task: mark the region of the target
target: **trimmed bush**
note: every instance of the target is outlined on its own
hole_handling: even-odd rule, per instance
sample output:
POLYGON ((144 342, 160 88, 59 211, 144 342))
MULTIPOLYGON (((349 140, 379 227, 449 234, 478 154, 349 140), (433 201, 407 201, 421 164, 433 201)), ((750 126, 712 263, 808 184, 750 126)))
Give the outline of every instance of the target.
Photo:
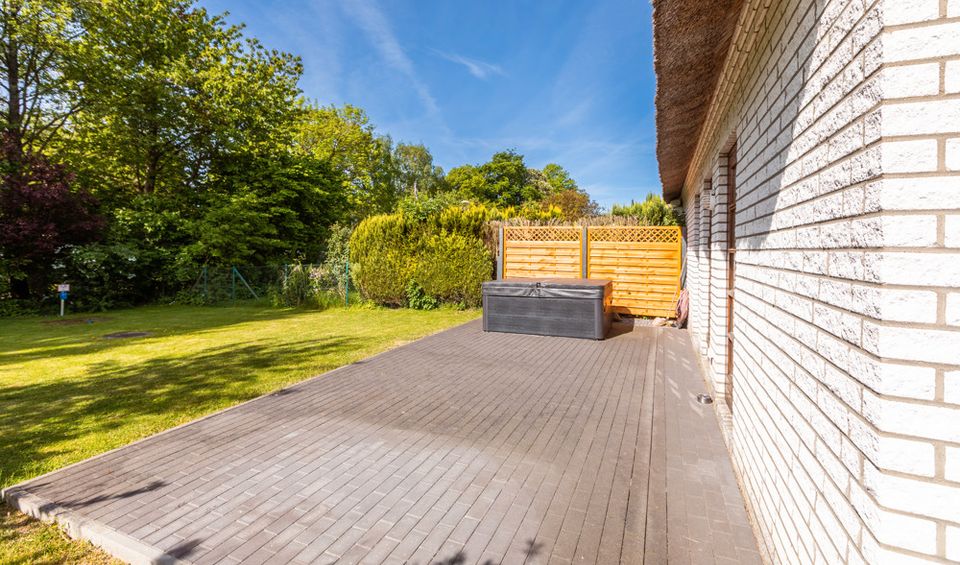
POLYGON ((361 222, 354 231, 350 239, 351 276, 356 286, 365 298, 383 305, 402 306, 407 303, 406 289, 415 267, 411 259, 411 245, 419 236, 414 224, 398 214, 371 216, 361 222))
POLYGON ((492 258, 480 238, 466 236, 454 233, 441 232, 430 236, 425 236, 420 247, 421 251, 414 277, 426 294, 446 303, 454 303, 472 307, 480 304, 482 282, 491 278, 492 272, 492 258))
POLYGON ((472 306, 480 304, 480 283, 491 278, 493 273, 493 262, 481 236, 485 225, 479 212, 462 211, 458 208, 451 208, 441 213, 419 221, 400 214, 373 216, 361 222, 354 231, 350 240, 351 273, 354 283, 364 298, 383 305, 423 307, 434 302, 452 303, 472 306))

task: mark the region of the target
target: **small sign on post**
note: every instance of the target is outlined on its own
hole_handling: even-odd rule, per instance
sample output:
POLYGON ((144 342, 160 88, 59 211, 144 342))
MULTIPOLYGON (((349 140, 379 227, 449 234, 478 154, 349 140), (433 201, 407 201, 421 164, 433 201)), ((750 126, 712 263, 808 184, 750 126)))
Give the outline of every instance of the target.
POLYGON ((63 317, 65 312, 65 303, 68 297, 68 294, 70 290, 70 284, 60 284, 56 286, 59 293, 60 303, 60 316, 63 317))

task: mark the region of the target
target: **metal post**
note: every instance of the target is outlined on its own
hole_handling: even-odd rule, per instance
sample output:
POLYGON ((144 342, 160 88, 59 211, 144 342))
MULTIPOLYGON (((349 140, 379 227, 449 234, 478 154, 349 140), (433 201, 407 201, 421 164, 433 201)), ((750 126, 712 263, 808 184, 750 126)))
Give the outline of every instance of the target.
POLYGON ((236 301, 236 270, 235 266, 231 266, 231 301, 236 301))
POLYGON ((246 280, 238 269, 234 267, 235 276, 241 281, 248 291, 255 299, 259 299, 259 297, 246 280))
POLYGON ((499 228, 498 237, 498 251, 496 265, 497 272, 496 273, 496 280, 503 280, 504 258, 505 245, 504 238, 504 228, 501 224, 499 228))
POLYGON ((209 300, 208 293, 208 267, 204 266, 202 271, 203 281, 203 296, 205 301, 209 300))
POLYGON ((349 306, 349 286, 350 282, 349 273, 349 257, 347 257, 345 264, 345 306, 349 306))
POLYGON ((65 299, 61 297, 60 302, 60 317, 64 317, 65 305, 65 299))
POLYGON ((587 226, 583 226, 582 230, 581 251, 581 278, 588 279, 588 230, 587 226))

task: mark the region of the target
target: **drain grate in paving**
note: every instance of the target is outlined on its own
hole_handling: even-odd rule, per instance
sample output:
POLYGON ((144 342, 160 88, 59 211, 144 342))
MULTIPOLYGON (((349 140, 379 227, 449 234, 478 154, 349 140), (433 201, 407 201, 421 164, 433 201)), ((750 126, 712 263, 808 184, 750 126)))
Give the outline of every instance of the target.
POLYGON ((145 337, 151 335, 150 332, 132 331, 125 332, 117 332, 109 334, 104 335, 103 337, 109 339, 121 339, 130 338, 145 337))

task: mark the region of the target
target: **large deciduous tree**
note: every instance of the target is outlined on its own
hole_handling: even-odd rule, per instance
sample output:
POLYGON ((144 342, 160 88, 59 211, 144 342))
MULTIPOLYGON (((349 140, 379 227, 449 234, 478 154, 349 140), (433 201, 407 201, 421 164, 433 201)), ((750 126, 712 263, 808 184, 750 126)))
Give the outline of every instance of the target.
POLYGON ((599 206, 595 201, 591 200, 588 194, 578 189, 563 189, 550 193, 542 202, 543 208, 548 209, 553 206, 559 208, 562 212, 564 219, 572 221, 587 217, 594 216, 599 213, 599 206))
POLYGON ((4 159, 12 163, 19 162, 27 151, 43 152, 69 120, 82 106, 86 77, 92 73, 92 67, 81 51, 85 37, 72 2, 57 0, 0 0, 0 121, 4 134, 4 159))
POLYGON ((402 195, 416 198, 421 196, 432 197, 447 191, 448 187, 445 181, 443 169, 433 164, 433 157, 428 148, 421 144, 414 144, 398 143, 393 152, 393 162, 396 172, 399 191, 402 195))
POLYGON ((192 226, 194 243, 186 247, 180 259, 195 263, 246 264, 262 265, 275 260, 290 261, 320 262, 329 228, 344 212, 346 201, 338 175, 323 161, 310 157, 279 153, 270 156, 237 155, 216 163, 206 198, 205 214, 192 226))
POLYGON ((378 136, 363 109, 348 104, 342 107, 330 106, 308 106, 296 130, 294 145, 299 152, 327 162, 340 174, 350 202, 350 215, 355 221, 372 214, 392 211, 400 195, 393 162, 392 141, 389 137, 378 136))
MULTIPOLYGON (((554 193, 578 190, 576 182, 572 179, 567 171, 557 164, 549 164, 542 170, 526 167, 523 156, 514 150, 509 150, 495 153, 488 162, 477 166, 465 165, 451 169, 446 177, 446 183, 463 197, 469 199, 501 206, 521 206, 527 203, 539 202, 554 193)), ((569 194, 566 199, 570 200, 569 194)))
POLYGON ((74 117, 71 137, 63 147, 85 182, 123 194, 149 194, 159 191, 195 190, 214 159, 230 152, 268 150, 288 142, 298 110, 296 103, 301 64, 297 57, 263 48, 256 40, 244 38, 240 27, 229 25, 219 16, 212 16, 189 0, 105 0, 86 4, 81 16, 87 39, 81 46, 84 60, 97 60, 96 79, 86 87, 84 109, 74 117))

